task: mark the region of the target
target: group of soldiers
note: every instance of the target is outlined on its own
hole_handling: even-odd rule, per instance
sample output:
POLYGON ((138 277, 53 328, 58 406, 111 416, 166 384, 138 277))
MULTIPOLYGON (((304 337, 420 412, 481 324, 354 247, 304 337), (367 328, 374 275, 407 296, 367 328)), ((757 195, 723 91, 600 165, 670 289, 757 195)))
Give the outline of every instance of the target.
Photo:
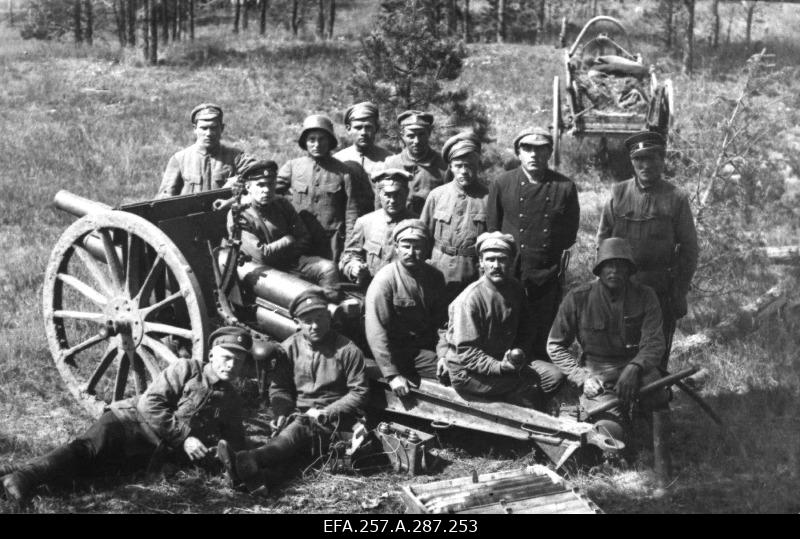
POLYGON ((523 129, 512 142, 520 165, 488 181, 481 177, 481 141, 469 131, 449 138, 439 153, 429 146, 435 117, 423 111, 407 111, 396 117, 405 149, 395 155, 374 143, 380 127, 377 106, 366 101, 352 106, 344 114, 345 128, 355 143, 340 151, 332 122, 322 114, 306 117, 297 140, 304 154, 283 164, 257 159, 223 143, 223 111, 218 105, 203 103, 190 112, 196 143, 171 157, 158 192, 159 198, 235 185, 243 194, 246 210, 230 214, 227 227, 240 229, 242 254, 255 263, 299 274, 316 284, 296 297, 288 309, 301 330, 275 348, 269 395, 276 435, 260 447, 246 450, 241 421, 241 403, 231 386, 252 343, 246 331, 224 327, 210 336, 208 363, 184 359, 166 368, 141 397, 115 403, 82 437, 26 464, 0 469, 6 494, 16 501, 27 501, 37 484, 123 458, 151 456, 157 449, 172 448, 190 460, 203 462, 215 452, 233 483, 253 489, 296 456, 310 453, 321 438, 352 427, 368 400, 364 351, 334 329, 328 305, 341 299, 341 281, 348 281, 365 290, 365 331, 370 353, 393 392, 402 398, 424 378, 437 378, 465 398, 481 398, 541 409, 566 382, 579 388, 584 408, 618 397, 622 403, 593 419, 614 437, 624 441, 629 436, 631 404, 655 410, 669 407, 667 390, 639 396, 639 389, 666 369, 675 321, 687 313, 686 297, 697 262, 697 238, 687 195, 663 178, 666 140, 658 132, 644 131, 625 141, 636 176, 614 185, 602 212, 593 281, 563 293, 568 250, 576 243, 581 208, 575 183, 547 166, 554 147, 551 132, 538 126, 523 129))

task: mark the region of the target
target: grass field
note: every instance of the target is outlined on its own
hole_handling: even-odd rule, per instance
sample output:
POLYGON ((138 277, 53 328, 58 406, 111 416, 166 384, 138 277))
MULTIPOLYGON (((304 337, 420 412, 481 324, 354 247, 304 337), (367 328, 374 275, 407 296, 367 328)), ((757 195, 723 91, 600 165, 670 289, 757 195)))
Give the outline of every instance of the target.
MULTIPOLYGON (((215 101, 225 108, 227 141, 279 163, 298 155, 296 136, 304 116, 315 111, 330 114, 343 141, 342 112, 350 101, 345 88, 358 42, 349 38, 322 43, 292 40, 277 30, 268 42, 245 36, 229 39, 203 30, 194 44, 174 44, 163 50, 163 64, 153 68, 142 67, 137 54, 101 44, 92 49, 65 44, 22 42, 11 29, 0 27, 0 190, 0 423, 0 462, 21 461, 64 443, 87 427, 91 420, 70 396, 53 365, 43 336, 40 304, 43 273, 52 246, 72 219, 52 207, 52 196, 62 188, 112 205, 145 199, 153 195, 170 154, 192 142, 187 113, 197 102, 215 101)), ((649 452, 630 468, 602 467, 570 476, 607 512, 800 512, 800 406, 800 322, 789 310, 744 338, 709 347, 688 361, 708 369, 710 375, 702 393, 725 418, 740 443, 725 439, 693 403, 677 391, 673 408, 675 480, 663 494, 656 491, 649 452)), ((411 479, 386 473, 365 476, 321 475, 291 481, 275 493, 254 497, 231 491, 218 478, 190 469, 169 478, 113 477, 40 491, 31 512, 403 512, 396 490, 411 479)), ((560 54, 550 46, 472 44, 460 84, 470 88, 472 99, 488 107, 497 144, 489 150, 504 157, 513 134, 526 123, 547 121, 550 114, 552 77, 561 74, 560 54)), ((681 329, 696 332, 783 279, 796 284, 798 275, 787 269, 769 268, 752 257, 716 276, 715 260, 703 255, 703 283, 717 292, 693 291, 691 312, 681 329)), ((577 179, 581 193, 582 224, 569 278, 572 285, 588 278, 599 211, 608 191, 607 173, 592 165, 592 141, 565 141, 565 171, 577 179)), ((450 431, 440 435, 443 466, 427 480, 519 467, 533 461, 528 446, 450 431)), ((687 138, 697 127, 687 120, 713 105, 715 95, 735 96, 737 78, 732 66, 740 66, 747 54, 734 46, 726 54, 704 56, 702 71, 692 79, 675 74, 679 109, 678 127, 687 138)), ((790 106, 766 142, 783 149, 797 120, 798 44, 778 38, 771 46, 788 76, 772 98, 790 106)), ((797 244, 799 218, 791 206, 786 211, 759 216, 742 229, 770 244, 797 244)), ((0 500, 0 514, 14 509, 0 500)), ((677 71, 677 64, 667 60, 665 67, 677 71)), ((357 35, 349 26, 341 33, 357 35)), ((646 53, 658 55, 654 45, 646 53)))

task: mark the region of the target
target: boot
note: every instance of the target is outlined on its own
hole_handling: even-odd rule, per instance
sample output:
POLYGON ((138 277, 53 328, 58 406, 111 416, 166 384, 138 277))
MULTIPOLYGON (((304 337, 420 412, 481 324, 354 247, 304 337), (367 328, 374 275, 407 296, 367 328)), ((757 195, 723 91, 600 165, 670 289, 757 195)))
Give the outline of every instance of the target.
POLYGON ((59 477, 68 477, 74 475, 81 460, 79 451, 72 443, 58 448, 43 456, 36 458, 23 465, 16 471, 3 477, 2 481, 6 496, 10 500, 15 502, 21 506, 28 503, 34 490, 40 485, 59 477))
POLYGON ((261 486, 261 476, 258 464, 253 451, 244 451, 234 452, 225 440, 220 440, 217 447, 217 456, 225 468, 228 478, 230 486, 234 488, 242 483, 249 492, 261 486))

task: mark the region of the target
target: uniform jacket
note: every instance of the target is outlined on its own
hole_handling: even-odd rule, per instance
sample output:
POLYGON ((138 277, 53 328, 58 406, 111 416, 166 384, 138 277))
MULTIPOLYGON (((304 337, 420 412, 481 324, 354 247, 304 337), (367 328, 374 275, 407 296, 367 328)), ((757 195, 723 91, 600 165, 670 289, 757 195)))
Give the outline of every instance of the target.
POLYGON ((645 190, 635 178, 615 184, 612 188, 612 194, 604 207, 598 232, 598 243, 609 237, 622 237, 629 240, 639 270, 633 277, 634 281, 653 287, 660 297, 669 293, 670 281, 674 278, 673 289, 679 297, 685 297, 697 266, 698 252, 697 235, 687 193, 663 179, 645 190), (678 259, 673 263, 675 244, 681 245, 678 259), (674 265, 677 271, 670 276, 669 270, 674 265))
POLYGON ((440 271, 425 263, 412 274, 397 260, 378 271, 367 290, 365 301, 365 328, 367 339, 373 355, 383 375, 387 377, 400 373, 393 361, 393 354, 395 350, 412 348, 434 350, 438 339, 438 331, 445 323, 447 314, 444 279, 440 271))
POLYGON ((445 349, 440 349, 440 356, 446 357, 451 375, 464 370, 470 373, 494 376, 502 375, 500 364, 507 350, 516 347, 529 353, 533 335, 527 328, 530 326, 530 315, 522 286, 516 279, 510 279, 498 287, 486 277, 483 277, 467 286, 449 306, 449 321, 442 339, 445 349))
POLYGON ((368 385, 363 354, 350 340, 332 330, 321 343, 312 343, 300 333, 296 333, 282 343, 283 354, 278 359, 270 387, 270 403, 276 415, 289 415, 296 407, 303 411, 314 406, 323 409, 330 415, 337 413, 355 415, 359 413, 366 403, 368 394, 368 385))
POLYGON ((562 303, 550 332, 547 347, 550 358, 572 382, 580 387, 588 377, 598 376, 604 381, 614 382, 628 362, 638 364, 646 373, 659 365, 665 351, 665 341, 662 329, 662 318, 658 300, 654 291, 649 287, 629 282, 622 298, 614 301, 605 286, 598 280, 583 285, 569 292, 562 303), (569 350, 576 338, 581 347, 582 353, 580 360, 569 350))
POLYGON ((230 178, 237 175, 242 168, 252 159, 244 154, 241 150, 221 143, 218 151, 212 154, 206 152, 204 148, 196 144, 177 152, 169 160, 156 198, 163 198, 171 196, 195 193, 224 187, 230 178))
POLYGON ((420 217, 428 226, 432 233, 434 241, 431 264, 444 274, 446 282, 469 283, 478 278, 477 254, 475 250, 476 239, 482 233, 487 231, 487 212, 488 188, 477 182, 466 191, 454 180, 444 185, 434 189, 427 198, 420 217))
POLYGON ((330 156, 317 160, 306 155, 289 161, 282 166, 278 173, 278 183, 291 187, 291 201, 296 210, 302 215, 304 214, 329 234, 338 233, 342 241, 351 230, 358 215, 358 187, 354 186, 352 169, 330 156))
POLYGON ((400 168, 412 173, 414 177, 409 183, 409 194, 407 202, 407 207, 414 216, 420 216, 425 201, 432 190, 444 184, 448 166, 437 151, 430 149, 426 157, 420 160, 414 160, 405 148, 398 154, 388 157, 385 162, 385 168, 400 168))
POLYGON ((232 385, 219 379, 210 364, 188 359, 179 359, 161 372, 142 395, 110 404, 109 409, 123 422, 139 425, 154 443, 162 441, 172 448, 180 449, 188 436, 199 438, 205 445, 215 445, 222 437, 237 447, 243 447, 244 439, 242 400, 232 385))
MULTIPOLYGON (((309 234, 299 215, 289 201, 279 196, 264 206, 250 205, 242 214, 246 224, 242 227, 241 238, 241 251, 252 259, 254 263, 279 267, 294 263, 299 255, 306 254, 310 248, 309 234)), ((230 235, 232 229, 232 213, 228 214, 228 230, 230 235)))
POLYGON ((522 167, 501 174, 490 186, 487 215, 489 231, 499 230, 515 237, 519 251, 516 274, 525 286, 541 286, 556 277, 562 251, 575 244, 579 223, 580 210, 576 186, 570 179, 552 170, 546 171, 542 182, 532 183, 522 167))
POLYGON ((393 154, 388 150, 380 146, 374 145, 362 154, 354 143, 336 153, 332 156, 354 169, 354 174, 359 174, 361 186, 359 190, 363 193, 362 208, 359 213, 361 215, 372 212, 379 207, 377 200, 377 194, 371 181, 373 175, 384 168, 384 161, 393 154))
POLYGON ((398 222, 411 217, 406 210, 399 215, 392 217, 381 208, 358 218, 353 229, 353 233, 348 237, 339 266, 340 270, 343 274, 348 275, 350 266, 364 261, 368 266, 370 274, 374 276, 378 271, 394 259, 394 243, 392 239, 392 234, 398 222))

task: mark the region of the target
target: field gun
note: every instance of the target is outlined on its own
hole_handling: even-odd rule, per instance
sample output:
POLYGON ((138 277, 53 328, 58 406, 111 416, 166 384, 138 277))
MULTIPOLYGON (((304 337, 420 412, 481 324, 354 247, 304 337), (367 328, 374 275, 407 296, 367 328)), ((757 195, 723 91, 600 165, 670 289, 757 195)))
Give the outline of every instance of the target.
MULTIPOLYGON (((216 326, 230 323, 249 329, 255 340, 253 355, 258 357, 267 341, 282 341, 297 330, 297 324, 288 314, 289 305, 298 294, 312 285, 298 275, 254 264, 240 256, 236 234, 227 239, 227 209, 235 207, 230 188, 111 207, 62 190, 54 198, 54 206, 79 218, 64 231, 52 251, 45 274, 43 290, 43 313, 47 340, 54 362, 72 394, 93 416, 99 416, 108 402, 143 392, 160 371, 180 357, 205 358, 207 337, 216 326)), ((429 421, 433 427, 454 426, 533 442, 559 467, 577 450, 591 445, 604 451, 620 451, 624 444, 599 433, 590 423, 507 404, 463 399, 451 388, 426 380, 407 397, 399 398, 391 391, 372 360, 368 359, 373 392, 372 412, 389 412, 429 421)), ((329 306, 336 327, 369 354, 363 327, 363 292, 343 283, 345 299, 329 306)))

